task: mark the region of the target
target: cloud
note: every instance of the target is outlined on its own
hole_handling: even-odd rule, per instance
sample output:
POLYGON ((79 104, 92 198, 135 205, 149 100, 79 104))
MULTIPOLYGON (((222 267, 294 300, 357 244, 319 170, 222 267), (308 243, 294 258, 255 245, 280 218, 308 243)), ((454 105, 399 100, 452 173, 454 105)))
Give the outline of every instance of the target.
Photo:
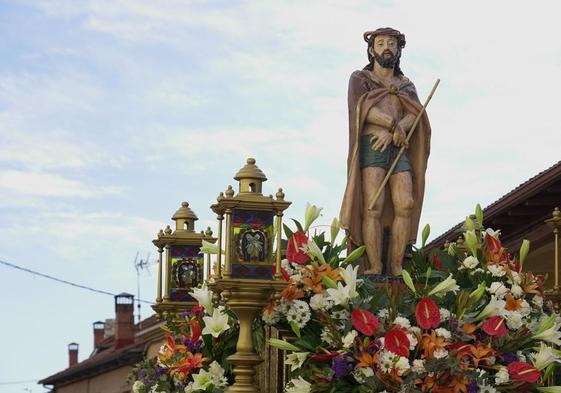
POLYGON ((112 194, 118 194, 123 191, 121 187, 107 186, 103 187, 88 185, 78 180, 69 179, 56 174, 51 174, 38 172, 11 170, 0 170, 0 189, 13 194, 16 198, 23 197, 55 197, 68 198, 72 197, 81 198, 89 198, 112 194))

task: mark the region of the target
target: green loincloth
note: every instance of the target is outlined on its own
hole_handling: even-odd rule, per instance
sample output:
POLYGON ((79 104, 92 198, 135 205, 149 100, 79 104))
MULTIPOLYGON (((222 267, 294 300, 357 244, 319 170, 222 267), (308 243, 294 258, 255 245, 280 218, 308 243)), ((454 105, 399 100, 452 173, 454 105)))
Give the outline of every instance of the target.
MULTIPOLYGON (((391 143, 383 152, 373 150, 372 147, 374 135, 370 134, 365 134, 360 136, 360 168, 371 167, 379 167, 388 170, 392 164, 400 149, 391 143)), ((402 154, 393 173, 397 173, 407 171, 412 171, 412 167, 406 154, 402 154)))

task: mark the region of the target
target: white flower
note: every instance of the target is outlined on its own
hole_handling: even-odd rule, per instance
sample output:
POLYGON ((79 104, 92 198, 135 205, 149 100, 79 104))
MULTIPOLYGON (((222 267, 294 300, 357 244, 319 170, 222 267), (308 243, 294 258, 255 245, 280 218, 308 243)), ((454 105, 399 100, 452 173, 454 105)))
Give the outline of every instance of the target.
POLYGON ((531 339, 544 341, 550 343, 557 345, 561 345, 561 333, 559 330, 560 324, 556 322, 553 326, 546 330, 540 333, 533 335, 531 339))
POLYGON ((513 286, 512 284, 511 291, 512 295, 516 298, 519 298, 523 296, 524 294, 524 292, 520 285, 514 284, 513 286))
POLYGON ((509 382, 509 376, 508 369, 505 367, 500 367, 499 371, 495 374, 495 383, 498 385, 505 384, 509 382))
POLYGON ((497 391, 494 387, 484 384, 480 385, 478 385, 479 387, 479 393, 497 393, 497 391))
POLYGON ((286 389, 286 393, 310 393, 311 391, 311 384, 302 378, 303 377, 298 377, 298 379, 292 379, 289 383, 290 386, 286 389))
POLYGON ((214 361, 209 365, 209 370, 207 371, 202 369, 196 374, 192 374, 193 382, 190 382, 185 388, 185 393, 189 393, 204 390, 212 385, 216 388, 225 388, 227 385, 227 379, 224 374, 225 372, 218 362, 214 361))
POLYGON ((508 328, 512 330, 516 330, 520 328, 524 324, 523 317, 521 313, 516 311, 506 311, 502 314, 504 314, 508 328))
POLYGON ((315 242, 311 239, 310 239, 306 244, 301 247, 301 250, 305 253, 313 260, 322 263, 320 264, 325 264, 325 260, 323 255, 321 251, 315 242))
POLYGON ((540 370, 544 369, 552 363, 560 361, 553 353, 553 349, 542 342, 540 345, 540 350, 536 353, 530 354, 530 357, 533 361, 535 367, 540 370))
POLYGON ((340 274, 344 281, 345 281, 346 285, 350 287, 349 293, 352 298, 358 296, 358 293, 356 292, 357 284, 363 281, 357 279, 358 271, 358 266, 354 267, 354 269, 352 265, 348 265, 345 269, 340 269, 340 274))
MULTIPOLYGON (((202 240, 202 248, 201 246, 200 251, 201 253, 214 254, 218 254, 218 248, 217 244, 212 243, 205 240, 202 240)), ((224 252, 226 251, 222 250, 222 254, 226 253, 224 252)))
POLYGON ((437 328, 435 331, 436 335, 444 338, 447 340, 451 338, 451 332, 444 328, 437 328))
POLYGON ((462 266, 463 266, 468 269, 472 269, 476 268, 479 264, 479 262, 477 258, 473 256, 467 256, 462 262, 462 266))
POLYGON ((524 355, 522 351, 517 351, 517 356, 519 361, 523 362, 527 362, 526 356, 524 355))
POLYGON ((342 338, 342 343, 344 348, 348 349, 352 347, 353 344, 355 339, 358 335, 358 333, 356 330, 352 330, 342 338))
POLYGON ((379 319, 384 319, 388 318, 389 314, 389 312, 387 308, 383 308, 383 309, 378 310, 377 315, 379 319))
POLYGON ((319 216, 323 208, 312 205, 308 203, 307 202, 305 212, 304 231, 307 231, 311 225, 319 216))
POLYGON ((340 310, 335 310, 331 312, 331 316, 333 319, 340 320, 348 320, 351 316, 350 312, 348 310, 342 309, 340 310))
POLYGON ((286 358, 285 365, 290 365, 291 367, 291 372, 292 372, 301 367, 304 362, 309 354, 309 352, 296 352, 289 354, 286 358))
POLYGON ((510 277, 509 278, 509 282, 512 282, 512 284, 521 284, 522 280, 522 279, 519 273, 514 271, 511 271, 510 274, 512 277, 512 281, 510 277))
POLYGON ((286 314, 286 317, 289 323, 293 322, 300 328, 304 328, 311 317, 311 312, 309 307, 307 303, 303 301, 299 300, 294 300, 290 306, 286 314))
POLYGON ((133 393, 141 393, 144 391, 145 387, 144 383, 142 381, 138 380, 136 381, 135 381, 132 387, 132 389, 133 393))
POLYGON ((394 324, 397 325, 401 326, 402 328, 409 329, 411 326, 410 322, 407 318, 401 317, 398 316, 394 321, 394 324))
POLYGON ((217 338, 224 332, 230 328, 228 324, 228 314, 222 313, 218 308, 213 311, 212 317, 202 317, 205 324, 204 330, 203 328, 202 333, 203 335, 210 334, 214 337, 217 338))
POLYGON ((439 310, 441 321, 443 322, 449 319, 451 314, 450 315, 450 311, 444 308, 440 308, 439 310))
POLYGON ((359 368, 355 368, 352 373, 353 376, 358 383, 364 383, 366 378, 371 377, 374 375, 374 370, 370 367, 361 367, 359 368))
POLYGON ((264 310, 262 314, 262 320, 268 325, 273 325, 280 321, 281 316, 276 307, 272 310, 264 310))
POLYGON ((310 306, 313 310, 318 311, 326 311, 330 309, 333 305, 333 301, 330 297, 326 296, 323 294, 314 294, 310 299, 310 306))
MULTIPOLYGON (((333 301, 335 305, 347 306, 351 297, 352 299, 351 292, 352 288, 349 286, 343 286, 341 282, 337 282, 337 289, 332 288, 328 288, 327 291, 330 297, 333 301)), ((355 298, 358 294, 354 290, 355 298)))
POLYGON ((498 265, 489 265, 487 268, 491 273, 493 277, 503 277, 506 273, 505 269, 502 266, 498 265))
POLYGON ((532 299, 532 303, 539 308, 542 308, 543 306, 543 297, 539 295, 535 295, 532 299))
POLYGON ((444 358, 448 356, 448 352, 447 350, 442 348, 439 348, 434 351, 434 358, 439 359, 440 359, 444 358))
POLYGON ((412 326, 410 329, 411 332, 417 336, 420 336, 421 334, 421 329, 417 326, 412 326))
POLYGON ((423 359, 416 359, 413 361, 413 365, 412 370, 416 373, 420 374, 426 372, 425 365, 425 360, 423 359))
POLYGON ((417 337, 414 334, 408 333, 406 335, 408 339, 410 344, 409 347, 410 350, 414 350, 416 347, 418 343, 417 337))
POLYGON ((487 289, 490 293, 495 295, 498 299, 503 299, 508 292, 509 292, 507 287, 506 286, 503 282, 495 281, 496 282, 492 282, 488 289, 487 289))
POLYGON ((194 288, 190 293, 198 302, 205 310, 208 315, 211 315, 214 309, 212 300, 213 296, 213 292, 209 290, 204 284, 201 288, 194 288))
POLYGON ((499 300, 492 294, 490 301, 485 307, 478 315, 475 319, 480 320, 488 318, 499 315, 503 311, 506 304, 505 300, 499 300))
POLYGON ((335 341, 331 332, 328 327, 324 327, 322 331, 320 336, 323 342, 327 343, 328 345, 333 346, 335 345, 335 341))
POLYGON ((381 362, 381 367, 384 372, 389 372, 393 369, 397 370, 397 374, 401 376, 410 369, 410 366, 408 358, 397 355, 387 351, 382 351, 381 362))
POLYGON ((496 230, 496 231, 491 228, 487 228, 482 234, 482 235, 484 238, 486 233, 487 234, 495 238, 495 239, 499 239, 501 232, 500 230, 496 230))
POLYGON ((430 296, 435 295, 443 295, 451 291, 455 293, 459 290, 459 286, 456 284, 456 280, 452 278, 452 274, 450 274, 446 279, 438 284, 430 291, 428 295, 430 296))

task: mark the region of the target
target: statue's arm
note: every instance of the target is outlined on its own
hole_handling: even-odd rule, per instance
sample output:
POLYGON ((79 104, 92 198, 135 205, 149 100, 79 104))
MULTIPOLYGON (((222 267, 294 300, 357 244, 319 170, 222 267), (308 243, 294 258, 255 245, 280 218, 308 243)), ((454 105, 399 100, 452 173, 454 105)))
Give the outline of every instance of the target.
POLYGON ((389 115, 379 110, 377 107, 374 106, 370 108, 366 117, 366 121, 368 124, 380 126, 389 129, 394 125, 394 119, 389 115))

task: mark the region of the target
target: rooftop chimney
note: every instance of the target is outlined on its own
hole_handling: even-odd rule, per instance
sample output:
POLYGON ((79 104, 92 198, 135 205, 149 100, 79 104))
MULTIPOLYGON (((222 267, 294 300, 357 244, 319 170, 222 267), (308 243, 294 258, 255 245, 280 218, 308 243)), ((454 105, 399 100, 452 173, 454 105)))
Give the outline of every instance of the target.
POLYGON ((69 363, 69 367, 71 367, 77 364, 78 362, 78 352, 79 344, 75 343, 68 344, 69 363))
POLYGON ((127 293, 121 293, 115 297, 115 309, 116 313, 115 330, 115 348, 120 348, 134 343, 134 296, 127 293))
POLYGON ((94 349, 98 348, 102 341, 103 341, 105 334, 105 323, 101 321, 97 321, 93 323, 94 343, 94 349))

